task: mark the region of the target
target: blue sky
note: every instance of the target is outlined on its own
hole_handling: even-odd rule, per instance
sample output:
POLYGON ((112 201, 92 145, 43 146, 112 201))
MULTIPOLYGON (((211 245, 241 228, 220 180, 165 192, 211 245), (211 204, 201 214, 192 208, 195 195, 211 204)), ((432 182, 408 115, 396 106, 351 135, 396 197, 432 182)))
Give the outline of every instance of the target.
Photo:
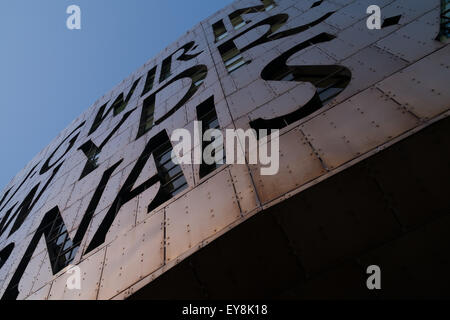
POLYGON ((200 21, 232 2, 231 0, 70 0, 1 0, 0 5, 0 111, 0 145, 1 149, 0 192, 13 177, 43 148, 63 129, 100 97, 200 21), (70 30, 66 29, 67 7, 74 4, 81 8, 82 30, 70 30))

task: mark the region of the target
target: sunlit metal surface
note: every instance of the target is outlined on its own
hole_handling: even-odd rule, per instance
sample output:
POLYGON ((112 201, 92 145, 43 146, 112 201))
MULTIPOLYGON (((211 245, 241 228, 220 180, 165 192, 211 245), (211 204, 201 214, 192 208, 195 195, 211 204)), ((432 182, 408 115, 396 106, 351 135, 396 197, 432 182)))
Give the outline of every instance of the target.
POLYGON ((0 251, 13 242, 15 247, 0 269, 0 296, 11 291, 11 285, 24 255, 47 212, 57 206, 72 239, 76 235, 98 187, 104 187, 87 225, 74 261, 54 275, 43 235, 31 256, 18 285, 18 299, 123 299, 153 280, 193 253, 264 208, 270 207, 426 127, 432 123, 448 116, 450 105, 450 46, 436 40, 440 23, 440 0, 329 0, 314 8, 309 0, 276 0, 277 5, 269 11, 245 15, 246 24, 237 31, 232 28, 228 15, 237 9, 261 4, 257 0, 237 1, 199 24, 98 100, 33 159, 0 193, 0 219, 9 220, 8 212, 16 202, 21 203, 37 184, 40 191, 48 180, 48 185, 18 229, 11 233, 14 218, 9 225, 1 224, 0 251), (213 95, 220 128, 249 128, 249 122, 259 118, 268 119, 292 112, 309 101, 316 90, 309 82, 281 81, 266 81, 261 78, 261 71, 268 63, 293 47, 323 32, 335 36, 333 40, 313 45, 294 54, 288 59, 288 65, 340 65, 348 68, 353 76, 347 88, 316 111, 280 129, 280 172, 273 176, 261 176, 258 165, 225 165, 200 180, 198 165, 183 165, 182 170, 188 187, 147 213, 148 206, 158 196, 159 183, 150 186, 124 203, 114 200, 127 187, 136 188, 157 173, 153 157, 149 157, 132 186, 126 185, 147 144, 164 129, 169 137, 175 128, 186 128, 193 134, 197 106, 213 95), (242 33, 235 41, 237 48, 242 50, 269 30, 268 25, 254 26, 265 19, 281 14, 288 14, 288 21, 274 34, 316 21, 330 12, 329 18, 299 32, 252 47, 241 54, 247 63, 229 75, 217 47, 242 33), (170 83, 175 76, 198 65, 206 65, 207 75, 194 94, 174 113, 137 138, 142 107, 145 99, 157 92, 154 120, 162 119, 191 89, 191 82, 187 77, 170 83), (107 102, 105 113, 120 93, 127 95, 134 82, 141 78, 125 110, 115 116, 109 111, 95 132, 90 132, 99 110, 107 102), (366 8, 372 4, 380 5, 384 18, 401 15, 399 23, 379 30, 368 30, 366 8), (80 180, 87 157, 79 148, 89 140, 99 146, 106 141, 97 159, 97 168, 80 180), (120 205, 103 241, 91 251, 87 250, 109 213, 120 205), (81 268, 81 290, 67 289, 68 270, 75 265, 81 268), (211 25, 222 18, 230 35, 216 43, 211 25), (162 82, 158 83, 162 61, 174 53, 171 76, 162 82), (147 72, 157 65, 154 88, 141 97, 147 72), (196 45, 185 54, 197 54, 194 58, 178 59, 183 53, 177 49, 194 40, 196 45), (117 164, 105 186, 98 186, 104 172, 117 164), (40 174, 41 167, 50 156, 51 169, 40 174), (73 147, 68 148, 68 141, 76 136, 73 147), (122 115, 131 112, 130 116, 121 124, 122 115), (57 165, 61 166, 52 179, 52 174, 57 165), (118 126, 118 130, 107 140, 113 129, 118 126))

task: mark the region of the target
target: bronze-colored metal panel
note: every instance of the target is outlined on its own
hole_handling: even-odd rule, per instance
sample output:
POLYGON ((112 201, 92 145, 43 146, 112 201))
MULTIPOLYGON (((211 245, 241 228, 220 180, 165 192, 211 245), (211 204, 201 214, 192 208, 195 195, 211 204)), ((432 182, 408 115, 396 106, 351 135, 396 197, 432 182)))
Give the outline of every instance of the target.
POLYGON ((18 299, 22 300, 30 294, 32 287, 43 261, 46 254, 45 252, 41 252, 41 253, 32 258, 30 262, 26 268, 24 274, 21 279, 19 283, 19 294, 18 299))
POLYGON ((387 6, 383 8, 382 12, 385 17, 390 17, 395 16, 401 14, 402 16, 399 22, 401 25, 405 25, 420 17, 430 11, 440 6, 440 0, 430 0, 426 1, 418 0, 396 0, 387 6))
MULTIPOLYGON (((10 225, 0 237, 0 250, 13 241, 17 245, 0 271, 0 296, 8 285, 44 215, 57 205, 72 238, 75 234, 105 170, 120 161, 105 188, 74 261, 82 269, 82 290, 67 290, 68 267, 53 276, 45 240, 41 238, 20 282, 20 299, 66 299, 96 299, 125 298, 207 244, 259 211, 282 201, 372 154, 448 115, 450 104, 450 67, 449 63, 450 47, 434 40, 438 27, 438 0, 341 0, 325 1, 311 8, 312 2, 305 0, 276 0, 277 5, 269 11, 246 15, 250 23, 239 30, 233 30, 228 14, 238 8, 255 5, 254 0, 236 2, 198 25, 114 87, 67 127, 11 181, 5 191, 20 184, 34 166, 45 161, 59 145, 82 121, 86 121, 75 144, 65 157, 62 166, 19 230, 9 237, 10 225), (311 46, 292 55, 287 62, 287 66, 330 65, 344 65, 352 71, 352 80, 344 91, 320 109, 280 129, 280 166, 277 175, 262 176, 259 165, 225 165, 199 180, 199 165, 181 165, 189 187, 148 214, 147 209, 160 187, 158 182, 123 205, 114 220, 103 243, 88 253, 84 252, 149 140, 164 129, 169 137, 174 129, 187 128, 192 134, 198 106, 213 95, 220 128, 250 128, 250 121, 260 118, 271 119, 298 110, 314 96, 316 89, 310 82, 262 80, 261 72, 266 65, 291 48, 323 32, 336 36, 333 40, 311 46), (203 52, 189 61, 179 60, 180 50, 172 58, 172 76, 195 65, 207 65, 208 75, 198 86, 198 91, 172 115, 137 139, 144 99, 166 83, 155 82, 153 90, 140 97, 149 68, 156 67, 156 78, 160 75, 162 61, 191 40, 197 47, 188 53, 203 52), (311 22, 332 11, 337 11, 324 21, 299 33, 262 44, 242 53, 244 60, 248 62, 232 73, 227 71, 218 46, 252 25, 277 14, 289 14, 289 19, 277 32, 282 32, 311 22), (98 168, 80 180, 81 173, 86 163, 86 155, 78 148, 90 138, 98 147, 121 120, 124 113, 136 109, 104 146, 98 157, 98 168), (107 103, 109 109, 117 95, 128 90, 138 77, 143 77, 129 103, 119 116, 108 113, 95 132, 89 133, 100 107, 107 103), (377 30, 368 30, 366 25, 367 7, 373 4, 381 6, 383 19, 400 15, 399 23, 377 30), (211 24, 222 18, 230 35, 216 44, 211 24)), ((191 80, 185 77, 158 93, 153 119, 163 117, 189 89, 191 80)), ((19 203, 39 182, 41 187, 51 175, 51 170, 44 174, 36 174, 28 179, 10 201, 19 203)), ((267 25, 256 28, 235 41, 238 49, 254 41, 268 30, 267 25)), ((157 173, 151 156, 133 187, 139 186, 157 173)), ((65 146, 54 155, 54 160, 64 153, 65 146)))
MULTIPOLYGON (((288 91, 265 104, 255 109, 248 114, 249 120, 255 120, 259 118, 268 119, 275 118, 281 115, 290 113, 298 109, 299 107, 305 105, 314 95, 317 89, 310 83, 301 83, 288 91)), ((267 82, 275 87, 279 87, 280 82, 270 81, 267 82)), ((247 127, 249 121, 247 118, 244 123, 247 127)), ((244 127, 245 130, 249 128, 244 127)), ((237 123, 234 124, 238 127, 237 123)))
POLYGON ((41 290, 41 288, 50 283, 53 279, 53 274, 48 254, 47 252, 41 265, 38 273, 34 281, 33 286, 31 292, 36 292, 41 290))
POLYGON ((442 47, 444 43, 435 40, 437 35, 439 32, 440 8, 435 9, 407 25, 401 28, 392 34, 377 42, 377 46, 408 61, 413 62, 434 51, 442 47))
POLYGON ((367 8, 371 5, 378 5, 381 9, 395 0, 358 0, 356 1, 336 1, 345 5, 345 6, 339 10, 329 18, 325 21, 330 24, 340 29, 344 29, 347 28, 358 21, 367 17, 366 12, 367 8))
POLYGON ((166 260, 169 261, 175 259, 184 252, 195 246, 224 228, 236 220, 240 218, 240 212, 230 175, 227 169, 221 171, 166 207, 166 260))
MULTIPOLYGON (((75 202, 69 207, 62 211, 61 215, 64 222, 68 230, 71 231, 78 226, 77 222, 77 218, 79 217, 80 209, 83 199, 80 199, 75 202)), ((80 218, 78 220, 81 220, 81 216, 80 218)), ((81 212, 80 217, 82 214, 81 212)))
POLYGON ((279 163, 279 172, 274 175, 261 175, 260 170, 261 165, 250 165, 252 175, 253 175, 256 187, 261 203, 265 204, 300 186, 325 173, 326 171, 321 162, 307 140, 299 129, 296 128, 279 137, 280 154, 279 163))
POLYGON ((105 263, 101 283, 98 299, 110 299, 136 282, 153 272, 164 264, 164 214, 162 212, 152 216, 128 232, 119 237, 111 244, 107 248, 105 263))
POLYGON ((67 286, 68 277, 74 276, 74 273, 66 273, 71 269, 68 265, 67 269, 63 269, 60 276, 53 281, 48 300, 85 300, 96 299, 100 282, 100 277, 102 272, 105 256, 105 249, 102 249, 81 262, 76 266, 80 268, 81 284, 80 289, 69 289, 67 286))
POLYGON ((48 284, 43 287, 26 298, 26 300, 47 300, 50 292, 51 286, 51 284, 48 284))
POLYGON ((81 260, 81 258, 85 258, 90 256, 97 252, 97 251, 102 250, 111 242, 119 236, 115 233, 109 232, 106 234, 106 238, 104 243, 88 253, 85 252, 90 242, 93 238, 95 233, 98 229, 104 218, 108 210, 106 209, 101 212, 97 214, 92 218, 85 236, 84 237, 80 246, 80 248, 77 253, 75 259, 77 261, 81 260))
POLYGON ((259 106, 260 106, 268 102, 274 98, 273 92, 269 89, 264 80, 258 80, 253 82, 245 88, 226 98, 231 112, 234 119, 238 118, 259 106))
POLYGON ((397 101, 399 103, 419 117, 427 119, 437 115, 449 109, 450 105, 450 92, 448 89, 450 81, 450 65, 449 61, 450 51, 450 45, 447 46, 421 60, 400 72, 379 83, 377 87, 397 101))
POLYGON ((403 68, 408 64, 405 61, 394 55, 388 52, 386 52, 375 46, 369 46, 347 59, 343 60, 340 64, 349 68, 352 74, 352 78, 346 89, 335 98, 335 101, 341 102, 371 86, 403 68))
POLYGON ((366 19, 359 21, 348 28, 337 34, 335 39, 327 42, 318 44, 317 46, 338 61, 345 59, 356 53, 375 42, 381 39, 395 30, 399 28, 399 26, 390 26, 391 29, 369 30, 366 24, 366 19))
POLYGON ((126 232, 130 230, 135 227, 136 222, 136 218, 138 206, 138 198, 136 197, 123 205, 119 211, 112 224, 110 228, 109 233, 119 235, 126 232))
POLYGON ((302 131, 328 167, 330 169, 336 168, 342 164, 355 158, 370 150, 379 146, 419 124, 418 120, 404 109, 375 88, 370 88, 310 120, 301 126, 302 131))
POLYGON ((238 199, 240 208, 243 215, 246 215, 259 207, 258 200, 252 177, 251 176, 247 165, 235 164, 237 165, 230 165, 229 168, 233 183, 236 194, 238 199))
POLYGON ((148 212, 148 206, 152 200, 153 200, 157 193, 160 187, 160 186, 159 182, 153 186, 149 188, 137 197, 138 203, 136 218, 136 224, 138 224, 149 218, 150 215, 154 214, 159 211, 148 212))

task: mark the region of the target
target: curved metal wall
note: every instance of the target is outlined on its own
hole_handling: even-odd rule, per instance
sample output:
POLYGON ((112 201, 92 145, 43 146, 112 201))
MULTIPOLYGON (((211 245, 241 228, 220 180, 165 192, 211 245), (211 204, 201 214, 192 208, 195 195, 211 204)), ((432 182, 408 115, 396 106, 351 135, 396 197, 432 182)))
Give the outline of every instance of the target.
POLYGON ((312 1, 276 0, 273 8, 263 11, 259 0, 235 2, 196 26, 97 101, 36 156, 6 187, 0 195, 1 249, 0 293, 4 298, 33 299, 118 299, 125 298, 204 246, 250 217, 316 184, 441 119, 449 115, 450 46, 436 40, 440 22, 440 0, 344 0, 312 1), (197 106, 213 95, 220 128, 250 128, 250 123, 259 119, 270 119, 294 112, 306 104, 315 93, 315 86, 306 81, 263 80, 261 73, 266 66, 288 52, 285 67, 318 66, 325 65, 340 66, 351 72, 351 78, 344 90, 318 110, 297 119, 280 130, 280 169, 278 175, 261 176, 258 165, 225 165, 200 179, 198 165, 182 165, 188 188, 148 212, 147 208, 157 195, 160 184, 145 184, 156 172, 155 164, 147 149, 154 143, 152 138, 165 131, 169 137, 175 128, 186 128, 193 134, 197 106), (54 274, 44 236, 39 233, 44 221, 57 208, 72 239, 81 239, 81 244, 72 264, 54 274), (401 16, 397 23, 373 31, 366 28, 367 6, 380 5, 383 19, 401 16), (233 42, 247 63, 232 73, 228 73, 219 49, 233 42), (156 93, 155 125, 143 135, 138 134, 144 100, 156 93), (80 179, 87 160, 82 148, 89 140, 101 149, 97 161, 98 167, 80 179), (208 75, 186 102, 182 100, 192 89, 191 72, 198 65, 206 66, 208 75), (228 16, 239 9, 249 7, 261 8, 242 16, 247 23, 236 31, 228 16), (82 275, 81 290, 69 290, 66 283, 74 264, 80 268, 82 275), (127 106, 115 115, 111 110, 103 119, 101 110, 107 111, 122 92, 127 106), (223 20, 228 36, 216 42, 212 27, 218 20, 223 20), (154 87, 142 96, 147 72, 156 66, 154 87), (159 82, 163 61, 172 55, 171 76, 159 82))

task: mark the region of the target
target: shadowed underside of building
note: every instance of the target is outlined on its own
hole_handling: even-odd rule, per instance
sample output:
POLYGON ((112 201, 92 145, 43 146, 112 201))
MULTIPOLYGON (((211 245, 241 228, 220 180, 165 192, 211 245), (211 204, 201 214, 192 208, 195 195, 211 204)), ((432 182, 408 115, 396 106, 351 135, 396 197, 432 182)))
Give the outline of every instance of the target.
POLYGON ((450 119, 446 118, 410 137, 269 209, 251 218, 194 254, 134 294, 129 299, 157 299, 304 298, 450 298, 450 276, 448 272, 450 265, 450 202, 448 193, 450 177, 450 119), (366 268, 373 263, 381 267, 381 290, 369 291, 366 286, 366 268))

